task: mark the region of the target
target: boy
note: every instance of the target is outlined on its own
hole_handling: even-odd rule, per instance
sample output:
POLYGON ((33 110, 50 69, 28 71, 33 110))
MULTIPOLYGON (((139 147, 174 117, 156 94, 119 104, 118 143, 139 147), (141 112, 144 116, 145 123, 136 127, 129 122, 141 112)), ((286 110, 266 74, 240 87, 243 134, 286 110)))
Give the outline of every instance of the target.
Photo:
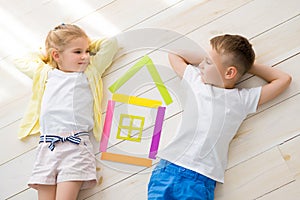
POLYGON ((196 67, 189 65, 189 61, 177 55, 169 54, 169 61, 174 70, 182 80, 182 85, 185 92, 185 101, 183 104, 182 122, 176 135, 166 148, 157 155, 162 159, 152 173, 148 187, 148 199, 165 199, 169 200, 174 199, 199 199, 203 200, 214 199, 214 191, 216 182, 224 183, 224 174, 227 164, 227 155, 230 142, 236 133, 240 125, 248 114, 255 112, 258 106, 274 98, 284 91, 289 85, 291 81, 291 77, 287 74, 274 68, 268 67, 262 65, 254 64, 255 56, 252 46, 246 38, 238 35, 228 35, 218 36, 210 40, 211 48, 208 55, 200 55, 198 62, 202 62, 196 67), (261 87, 246 89, 238 89, 234 86, 246 72, 259 76, 269 83, 261 87))

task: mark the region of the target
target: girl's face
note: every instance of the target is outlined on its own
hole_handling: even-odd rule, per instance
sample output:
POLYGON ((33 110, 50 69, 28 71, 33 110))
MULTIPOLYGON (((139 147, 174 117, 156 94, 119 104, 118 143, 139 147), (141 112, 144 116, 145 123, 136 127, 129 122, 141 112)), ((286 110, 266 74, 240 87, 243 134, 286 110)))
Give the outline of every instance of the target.
POLYGON ((78 38, 73 40, 67 45, 65 47, 63 51, 57 51, 53 53, 53 57, 56 62, 57 62, 59 69, 65 72, 80 72, 85 71, 85 70, 89 64, 90 59, 89 48, 89 42, 87 38, 81 37, 83 38, 78 38))

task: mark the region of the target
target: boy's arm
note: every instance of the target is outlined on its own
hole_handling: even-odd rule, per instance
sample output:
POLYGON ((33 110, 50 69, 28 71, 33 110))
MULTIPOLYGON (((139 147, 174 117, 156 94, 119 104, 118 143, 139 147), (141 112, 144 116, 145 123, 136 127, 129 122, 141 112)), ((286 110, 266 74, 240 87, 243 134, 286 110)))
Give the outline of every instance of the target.
POLYGON ((203 58, 198 56, 196 58, 196 56, 191 54, 187 55, 180 55, 180 56, 176 54, 169 53, 168 55, 169 61, 173 69, 180 78, 182 78, 185 70, 188 64, 192 64, 197 65, 201 62, 203 58))
POLYGON ((173 54, 169 53, 168 55, 169 61, 173 69, 180 78, 182 78, 185 70, 187 66, 187 62, 181 57, 175 54, 173 54))
POLYGON ((267 84, 262 87, 261 94, 258 104, 259 105, 263 104, 271 100, 276 97, 280 94, 288 87, 291 82, 292 79, 290 75, 284 72, 274 68, 265 66, 264 65, 254 64, 249 71, 249 73, 256 75, 262 78, 269 83, 267 84))

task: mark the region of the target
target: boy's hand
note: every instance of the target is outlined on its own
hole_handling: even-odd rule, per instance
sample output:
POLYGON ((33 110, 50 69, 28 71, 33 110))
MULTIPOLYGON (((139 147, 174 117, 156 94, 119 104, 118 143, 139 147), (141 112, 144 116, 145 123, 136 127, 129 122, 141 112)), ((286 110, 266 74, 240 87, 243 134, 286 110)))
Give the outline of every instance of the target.
POLYGON ((258 105, 261 105, 271 100, 276 97, 284 91, 290 84, 292 79, 290 75, 284 72, 274 68, 265 66, 264 65, 254 64, 249 71, 249 73, 256 75, 264 79, 264 80, 268 82, 268 84, 264 85, 262 88, 260 99, 258 105))

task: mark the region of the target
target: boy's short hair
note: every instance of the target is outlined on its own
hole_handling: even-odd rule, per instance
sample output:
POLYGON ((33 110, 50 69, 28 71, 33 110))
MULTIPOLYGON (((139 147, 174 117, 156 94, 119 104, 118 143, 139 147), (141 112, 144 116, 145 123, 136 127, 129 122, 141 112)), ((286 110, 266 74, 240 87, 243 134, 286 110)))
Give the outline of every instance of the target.
POLYGON ((226 34, 221 36, 217 36, 211 39, 210 42, 212 49, 216 50, 217 53, 228 56, 228 59, 223 60, 223 65, 227 67, 230 66, 235 66, 239 72, 240 76, 244 75, 250 69, 254 62, 255 58, 255 53, 252 47, 252 46, 247 39, 239 35, 232 35, 226 34))

